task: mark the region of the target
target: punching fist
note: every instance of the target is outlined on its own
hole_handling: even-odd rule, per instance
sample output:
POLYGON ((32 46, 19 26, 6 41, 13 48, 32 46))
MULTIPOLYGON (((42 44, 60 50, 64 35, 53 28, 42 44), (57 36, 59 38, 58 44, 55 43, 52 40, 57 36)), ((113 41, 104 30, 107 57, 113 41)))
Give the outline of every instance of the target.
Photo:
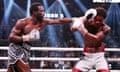
POLYGON ((73 18, 73 23, 71 27, 71 31, 73 32, 77 30, 80 31, 83 36, 85 36, 85 34, 89 32, 87 30, 84 26, 84 22, 86 19, 84 16, 83 17, 77 18, 73 18))
POLYGON ((39 30, 35 29, 33 29, 29 34, 25 35, 22 36, 24 42, 25 41, 35 41, 40 39, 40 34, 39 30))
POLYGON ((84 20, 84 18, 82 17, 78 18, 71 18, 73 19, 73 23, 71 27, 71 31, 73 32, 79 28, 80 24, 83 24, 84 20))
POLYGON ((97 14, 97 13, 96 9, 90 8, 92 9, 88 9, 85 14, 84 16, 85 16, 87 20, 93 20, 97 14))

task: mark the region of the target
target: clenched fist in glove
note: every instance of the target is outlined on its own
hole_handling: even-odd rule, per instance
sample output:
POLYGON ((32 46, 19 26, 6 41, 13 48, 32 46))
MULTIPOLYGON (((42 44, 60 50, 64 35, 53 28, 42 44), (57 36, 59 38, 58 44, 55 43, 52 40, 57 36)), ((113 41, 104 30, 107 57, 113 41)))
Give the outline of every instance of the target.
POLYGON ((84 17, 77 18, 73 18, 73 23, 71 27, 71 31, 78 30, 80 31, 83 36, 88 32, 86 28, 84 26, 84 22, 86 18, 83 16, 84 17))
POLYGON ((78 29, 78 27, 81 25, 79 24, 83 24, 83 17, 78 17, 80 18, 73 18, 72 17, 73 23, 71 27, 71 31, 73 32, 78 29))
POLYGON ((91 8, 86 11, 84 16, 85 16, 88 21, 89 19, 89 21, 94 19, 97 14, 97 13, 96 9, 91 8))
POLYGON ((33 29, 29 34, 25 35, 22 36, 24 42, 25 41, 35 41, 40 39, 40 34, 39 30, 35 29, 33 29))

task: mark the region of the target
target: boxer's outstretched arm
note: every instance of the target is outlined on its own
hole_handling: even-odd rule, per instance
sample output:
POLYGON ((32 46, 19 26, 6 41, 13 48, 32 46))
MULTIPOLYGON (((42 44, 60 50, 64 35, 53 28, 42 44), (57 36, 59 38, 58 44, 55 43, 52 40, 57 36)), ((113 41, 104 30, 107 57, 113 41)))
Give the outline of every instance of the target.
POLYGON ((83 17, 78 17, 80 18, 76 17, 72 18, 73 22, 71 28, 71 30, 72 32, 77 31, 77 30, 81 24, 85 24, 83 23, 87 20, 85 16, 81 16, 83 17))
POLYGON ((61 19, 46 19, 46 23, 47 22, 46 24, 66 24, 73 22, 72 18, 65 18, 61 19))

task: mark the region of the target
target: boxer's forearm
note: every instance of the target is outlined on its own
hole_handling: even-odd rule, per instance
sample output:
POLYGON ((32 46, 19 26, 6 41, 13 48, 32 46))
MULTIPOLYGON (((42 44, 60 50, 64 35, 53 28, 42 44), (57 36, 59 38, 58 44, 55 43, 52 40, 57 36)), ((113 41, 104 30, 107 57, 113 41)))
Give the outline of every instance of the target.
POLYGON ((47 24, 52 24, 50 25, 57 24, 67 24, 72 22, 72 18, 65 18, 61 19, 53 19, 47 20, 47 24))
POLYGON ((72 18, 62 18, 64 19, 59 19, 59 22, 63 24, 68 23, 69 23, 73 22, 72 18))
POLYGON ((8 39, 9 39, 10 42, 15 42, 13 43, 22 42, 23 41, 22 36, 15 35, 11 34, 8 39))
POLYGON ((95 35, 88 32, 87 34, 86 32, 86 35, 84 37, 95 42, 99 42, 104 40, 106 36, 102 30, 101 32, 99 32, 95 35))

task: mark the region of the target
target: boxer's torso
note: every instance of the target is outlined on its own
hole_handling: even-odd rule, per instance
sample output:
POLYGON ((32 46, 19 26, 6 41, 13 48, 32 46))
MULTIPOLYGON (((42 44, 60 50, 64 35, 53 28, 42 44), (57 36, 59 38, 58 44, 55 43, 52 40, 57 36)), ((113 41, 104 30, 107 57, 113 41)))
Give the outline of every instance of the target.
POLYGON ((44 21, 40 23, 36 23, 29 18, 25 18, 24 20, 23 18, 25 25, 22 31, 24 34, 28 34, 31 30, 35 29, 40 30, 45 26, 45 22, 44 21))
MULTIPOLYGON (((92 53, 99 52, 104 52, 104 45, 103 44, 104 38, 98 41, 94 41, 87 38, 84 38, 85 47, 84 50, 86 52, 94 52, 92 53)), ((88 28, 87 29, 89 33, 90 31, 90 33, 95 35, 96 34, 101 31, 102 31, 104 26, 102 26, 98 28, 92 27, 93 26, 90 27, 89 25, 84 27, 88 28)))

